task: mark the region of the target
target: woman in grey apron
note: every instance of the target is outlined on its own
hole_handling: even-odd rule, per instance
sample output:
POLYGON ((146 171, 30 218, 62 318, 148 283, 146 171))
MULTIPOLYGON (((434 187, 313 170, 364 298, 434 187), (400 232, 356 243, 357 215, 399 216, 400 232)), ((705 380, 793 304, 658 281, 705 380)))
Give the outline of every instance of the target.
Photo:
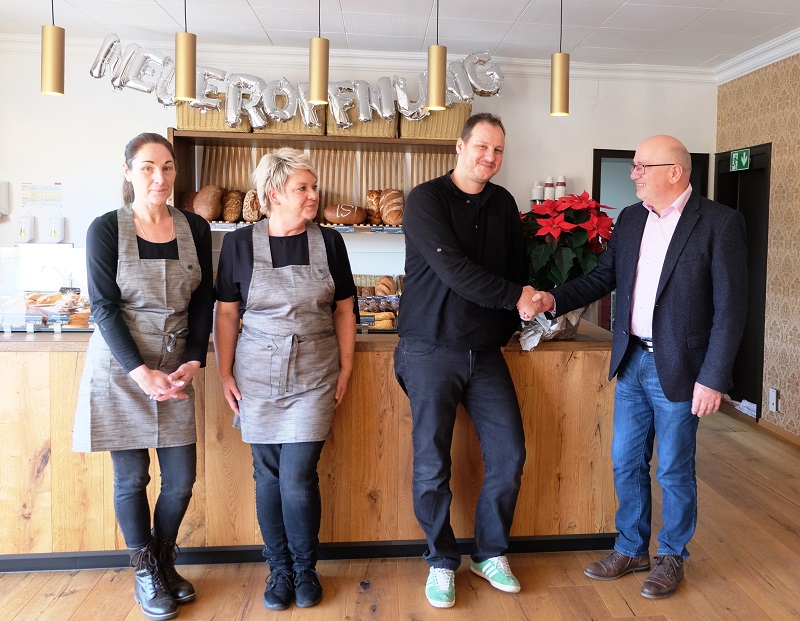
POLYGON ((225 235, 217 272, 214 341, 223 392, 234 413, 234 425, 240 428, 243 441, 250 443, 253 456, 257 515, 271 572, 262 602, 268 609, 283 610, 294 601, 299 607, 315 606, 322 600, 322 590, 315 570, 321 514, 317 462, 330 429, 334 409, 344 398, 352 368, 355 339, 354 282, 342 237, 335 229, 322 229, 313 222, 318 210, 317 173, 304 152, 285 147, 263 157, 253 175, 265 220, 225 235))
POLYGON ((171 144, 159 134, 141 134, 126 145, 123 196, 125 206, 95 219, 87 233, 87 272, 91 307, 97 327, 89 342, 74 423, 73 449, 80 452, 110 451, 114 469, 114 503, 116 515, 135 569, 135 598, 147 618, 158 620, 176 617, 178 604, 195 598, 193 586, 177 573, 174 563, 177 555, 176 536, 191 497, 196 469, 196 435, 192 376, 204 365, 212 320, 213 296, 210 229, 208 223, 194 214, 184 213, 166 204, 175 180, 175 157, 171 144), (156 448, 161 472, 161 490, 156 503, 152 525, 146 487, 149 481, 150 448, 156 448))

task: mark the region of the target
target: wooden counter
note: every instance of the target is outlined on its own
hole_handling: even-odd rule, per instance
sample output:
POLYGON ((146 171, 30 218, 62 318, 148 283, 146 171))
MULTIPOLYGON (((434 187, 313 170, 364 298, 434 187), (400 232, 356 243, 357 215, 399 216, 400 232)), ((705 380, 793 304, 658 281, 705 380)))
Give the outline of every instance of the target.
MULTIPOLYGON (((0 373, 4 387, 0 410, 2 482, 0 486, 0 556, 120 550, 125 547, 115 519, 112 499, 113 473, 108 453, 78 454, 70 451, 73 414, 89 333, 29 334, 0 335, 0 373)), ((576 340, 544 343, 531 352, 523 352, 515 342, 504 351, 518 392, 526 434, 527 459, 512 537, 572 536, 614 533, 615 502, 610 454, 612 422, 613 382, 607 381, 611 342, 610 333, 584 321, 576 340)), ((414 517, 411 496, 412 456, 410 404, 394 378, 392 357, 397 335, 358 335, 353 375, 347 397, 335 415, 331 435, 323 451, 319 471, 323 503, 321 542, 393 544, 424 539, 414 517)), ((212 353, 207 366, 195 378, 198 437, 198 479, 178 543, 184 547, 249 546, 262 545, 256 517, 251 452, 231 425, 232 415, 222 396, 212 353)), ((482 462, 476 435, 464 412, 460 410, 453 442, 452 523, 458 538, 471 538, 475 504, 482 477, 482 462)), ((152 480, 159 481, 154 459, 152 480)))

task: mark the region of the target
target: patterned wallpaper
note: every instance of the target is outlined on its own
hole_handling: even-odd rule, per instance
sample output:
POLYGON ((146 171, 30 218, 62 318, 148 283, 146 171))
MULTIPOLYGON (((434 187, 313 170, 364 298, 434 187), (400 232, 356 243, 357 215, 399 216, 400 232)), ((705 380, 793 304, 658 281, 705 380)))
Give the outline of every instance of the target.
POLYGON ((719 87, 718 94, 717 152, 772 142, 766 301, 764 386, 762 397, 762 418, 795 435, 800 435, 800 253, 797 248, 800 244, 800 54, 758 70, 719 87), (768 412, 768 387, 780 388, 780 413, 768 412))

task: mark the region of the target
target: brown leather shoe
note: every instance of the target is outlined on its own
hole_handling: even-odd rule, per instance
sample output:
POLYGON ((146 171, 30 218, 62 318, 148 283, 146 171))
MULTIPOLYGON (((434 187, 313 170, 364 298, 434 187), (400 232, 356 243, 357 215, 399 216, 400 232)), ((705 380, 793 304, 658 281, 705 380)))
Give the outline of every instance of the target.
POLYGON ((599 561, 593 562, 586 567, 584 572, 589 578, 600 580, 614 580, 628 573, 633 572, 646 571, 650 569, 649 556, 635 557, 629 557, 613 550, 607 557, 599 561))
POLYGON ((642 596, 652 599, 661 599, 671 596, 677 589, 678 585, 684 576, 683 566, 684 560, 681 556, 673 555, 656 555, 654 558, 654 567, 652 571, 644 581, 641 592, 642 596))

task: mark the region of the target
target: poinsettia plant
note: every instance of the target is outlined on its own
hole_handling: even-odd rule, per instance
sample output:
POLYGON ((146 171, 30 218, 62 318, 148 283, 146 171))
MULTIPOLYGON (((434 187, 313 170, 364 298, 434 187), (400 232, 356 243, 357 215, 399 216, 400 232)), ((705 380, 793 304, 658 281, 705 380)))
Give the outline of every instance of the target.
POLYGON ((520 215, 524 232, 529 265, 530 282, 537 289, 546 290, 592 271, 598 263, 598 257, 606 248, 613 226, 613 220, 605 211, 613 208, 602 205, 590 198, 587 191, 579 195, 571 194, 555 200, 547 200, 540 204, 533 205, 531 211, 520 215))

